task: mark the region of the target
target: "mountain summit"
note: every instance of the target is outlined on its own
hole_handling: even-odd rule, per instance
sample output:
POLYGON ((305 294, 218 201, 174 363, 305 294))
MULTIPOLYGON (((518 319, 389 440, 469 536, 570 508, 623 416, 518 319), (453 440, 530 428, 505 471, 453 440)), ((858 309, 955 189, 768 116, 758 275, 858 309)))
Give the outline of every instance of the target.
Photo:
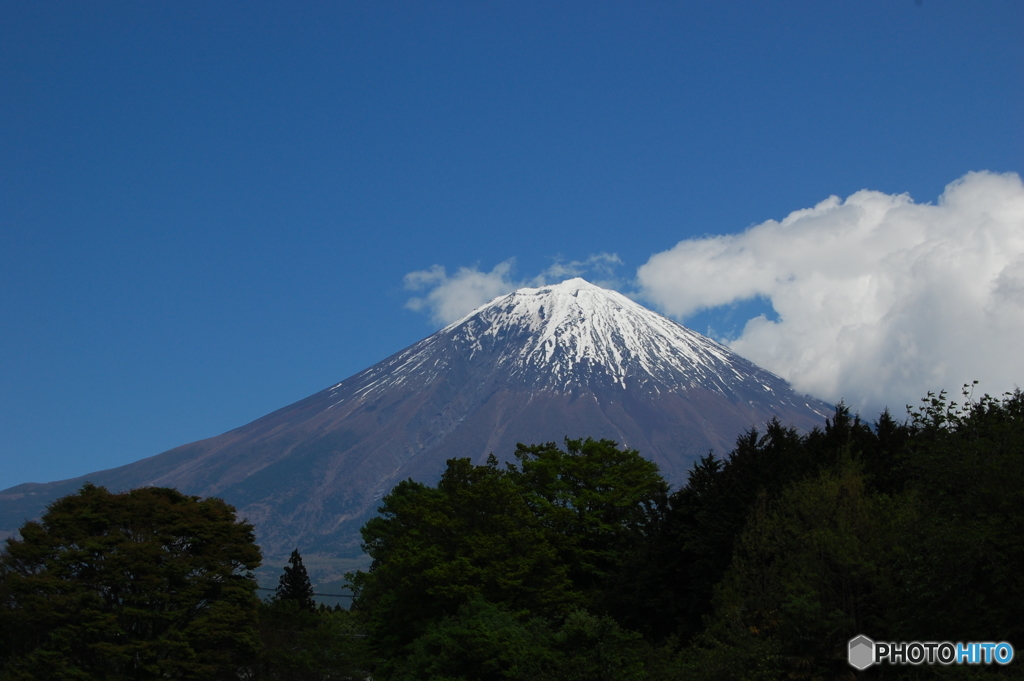
POLYGON ((716 342, 647 309, 623 295, 576 278, 551 286, 521 289, 494 300, 410 348, 331 388, 335 390, 360 384, 354 395, 361 399, 407 382, 424 388, 446 373, 471 367, 478 379, 485 379, 481 388, 498 385, 538 393, 577 395, 590 391, 611 391, 608 398, 614 398, 614 387, 634 395, 675 393, 701 388, 724 396, 769 398, 779 388, 784 405, 792 406, 801 401, 782 380, 750 363, 716 342))
MULTIPOLYGON (((722 346, 643 307, 617 292, 600 288, 578 277, 557 285, 522 289, 497 299, 439 332, 428 341, 447 339, 456 347, 457 356, 471 360, 477 353, 490 359, 492 371, 510 381, 539 390, 569 393, 581 389, 618 386, 624 390, 647 392, 676 391, 700 386, 725 394, 743 370, 750 376, 763 373, 722 346)), ((767 382, 757 382, 762 389, 772 391, 767 382)), ((435 343, 428 343, 422 351, 429 353, 435 343)))
POLYGON ((658 464, 669 481, 682 483, 695 458, 710 451, 729 452, 739 434, 774 417, 807 430, 822 423, 831 408, 820 400, 796 395, 786 382, 709 339, 647 309, 624 296, 577 278, 556 285, 521 289, 494 300, 416 344, 323 391, 230 432, 115 469, 55 483, 22 485, 0 492, 0 529, 13 530, 57 497, 72 492, 86 480, 117 490, 147 485, 173 486, 189 494, 223 497, 256 525, 260 542, 268 556, 284 556, 297 545, 307 552, 340 555, 358 553, 358 528, 374 511, 381 496, 403 478, 435 482, 450 457, 468 457, 480 463, 491 453, 509 459, 518 443, 560 442, 564 437, 610 438, 635 449, 658 464))

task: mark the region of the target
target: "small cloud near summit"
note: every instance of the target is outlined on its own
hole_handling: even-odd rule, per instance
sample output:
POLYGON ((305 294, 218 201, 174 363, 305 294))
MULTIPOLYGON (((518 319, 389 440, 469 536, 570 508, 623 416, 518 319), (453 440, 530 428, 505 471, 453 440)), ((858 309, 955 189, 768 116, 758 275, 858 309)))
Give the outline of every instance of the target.
POLYGON ((410 272, 404 276, 404 286, 408 291, 426 292, 420 296, 410 298, 405 305, 407 309, 426 312, 434 324, 443 325, 455 321, 497 297, 524 287, 537 287, 588 274, 597 286, 616 289, 618 282, 614 277, 614 269, 623 263, 617 254, 599 253, 582 260, 562 261, 559 257, 541 273, 531 278, 517 279, 512 276, 516 259, 510 258, 498 264, 489 272, 480 270, 479 265, 460 267, 450 276, 444 266, 436 264, 429 269, 410 272))
POLYGON ((617 254, 600 253, 592 256, 583 261, 572 261, 564 263, 557 259, 554 263, 530 283, 535 287, 585 275, 597 285, 607 288, 615 288, 615 285, 604 285, 599 282, 604 281, 617 284, 614 278, 614 272, 616 267, 623 264, 617 254))
POLYGON ((515 259, 510 259, 496 265, 490 272, 481 272, 476 264, 472 267, 461 267, 451 276, 443 266, 435 264, 430 269, 411 272, 404 276, 405 289, 413 291, 427 291, 426 296, 409 298, 405 306, 409 309, 427 312, 434 323, 443 325, 452 322, 491 300, 516 288, 509 276, 515 259))

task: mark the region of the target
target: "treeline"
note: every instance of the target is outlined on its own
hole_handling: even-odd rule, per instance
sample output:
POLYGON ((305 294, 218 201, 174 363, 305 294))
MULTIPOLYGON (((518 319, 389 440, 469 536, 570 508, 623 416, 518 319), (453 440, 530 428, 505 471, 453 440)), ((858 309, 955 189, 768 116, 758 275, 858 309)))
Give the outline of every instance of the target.
POLYGON ((20 530, 21 539, 8 539, 0 557, 0 679, 7 681, 111 681, 152 679, 229 680, 291 680, 365 679, 372 660, 365 654, 366 636, 355 612, 317 607, 301 557, 295 551, 272 599, 260 600, 254 572, 262 559, 250 524, 236 521, 234 509, 219 499, 186 496, 172 489, 149 487, 118 494, 87 484, 79 492, 52 503, 40 521, 26 523, 20 530))
MULTIPOLYGON (((870 426, 841 406, 823 428, 804 435, 773 420, 763 431, 748 431, 724 460, 709 454, 696 464, 685 487, 671 494, 653 464, 609 441, 567 441, 564 450, 552 444, 518 448, 513 465, 452 460, 436 488, 407 480, 384 499, 380 514, 363 529, 366 550, 374 560, 370 572, 351 575, 376 661, 375 678, 400 679, 851 679, 846 643, 860 633, 881 641, 1008 641, 1020 649, 1024 642, 1024 396, 1019 391, 997 399, 988 396, 959 405, 932 394, 902 422, 885 412, 870 426)), ((871 667, 863 676, 882 678, 967 677, 992 673, 1020 675, 1020 660, 1006 667, 871 667)))
MULTIPOLYGON (((511 464, 453 459, 436 487, 406 480, 383 499, 380 514, 363 528, 364 547, 374 561, 369 571, 348 575, 356 595, 351 611, 317 607, 299 554, 295 552, 272 600, 260 602, 251 572, 260 564, 250 525, 238 522, 224 503, 151 487, 115 496, 94 486, 54 503, 40 523, 28 523, 0 555, 0 679, 480 679, 837 679, 857 676, 847 662, 847 641, 860 634, 884 641, 1009 641, 1020 652, 1024 643, 1024 394, 954 403, 932 394, 902 422, 885 413, 868 425, 841 405, 822 429, 804 435, 775 421, 743 435, 729 456, 700 458, 683 488, 671 493, 654 464, 610 441, 577 440, 518 448, 511 464)), ((877 666, 858 675, 868 678, 1022 676, 1020 659, 1007 666, 877 666)))

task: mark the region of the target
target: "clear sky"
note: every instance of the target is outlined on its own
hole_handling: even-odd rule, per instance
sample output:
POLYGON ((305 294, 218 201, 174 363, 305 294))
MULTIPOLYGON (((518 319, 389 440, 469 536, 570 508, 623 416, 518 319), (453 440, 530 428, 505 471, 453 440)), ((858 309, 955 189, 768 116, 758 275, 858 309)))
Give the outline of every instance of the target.
POLYGON ((232 429, 339 381, 416 341, 483 296, 576 273, 606 283, 704 332, 709 331, 806 390, 873 408, 929 387, 988 377, 1000 363, 1010 384, 1023 383, 1014 345, 1024 322, 1024 230, 1019 173, 1024 172, 1024 4, 1016 0, 809 0, 805 2, 307 2, 20 2, 0 1, 0 487, 59 479, 129 462, 232 429), (979 308, 989 311, 955 339, 943 332, 979 308), (956 365, 968 346, 979 348, 991 365, 956 365), (955 290, 978 292, 944 308, 955 290))

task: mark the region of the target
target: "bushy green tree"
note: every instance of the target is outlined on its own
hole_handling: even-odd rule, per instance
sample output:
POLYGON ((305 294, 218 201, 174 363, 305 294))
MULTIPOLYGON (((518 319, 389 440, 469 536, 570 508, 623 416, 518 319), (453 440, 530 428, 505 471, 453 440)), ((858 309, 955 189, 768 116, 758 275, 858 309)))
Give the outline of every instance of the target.
POLYGON ((427 681, 433 679, 501 679, 513 681, 530 681, 541 678, 550 664, 546 638, 549 633, 542 619, 534 618, 524 622, 501 604, 490 603, 480 598, 473 598, 461 606, 457 612, 429 624, 422 635, 411 644, 408 656, 399 661, 391 678, 397 681, 427 681))
POLYGON ((599 616, 584 610, 576 610, 564 619, 548 639, 549 643, 551 664, 546 673, 539 677, 553 681, 642 681, 649 678, 645 666, 648 651, 641 635, 636 632, 625 630, 610 616, 599 616))
POLYGON ((20 529, 20 539, 9 539, 0 557, 0 679, 205 679, 236 678, 239 666, 256 652, 256 583, 251 572, 261 564, 251 525, 236 521, 234 509, 219 499, 190 497, 171 489, 149 487, 118 494, 87 484, 76 494, 54 501, 39 522, 29 522, 20 529))
POLYGON ((864 481, 873 491, 901 486, 895 462, 909 432, 907 425, 895 423, 886 412, 873 430, 841 403, 822 427, 804 435, 774 419, 767 424, 763 433, 753 428, 740 436, 733 451, 721 459, 710 453, 697 461, 685 486, 672 494, 659 533, 646 547, 647 556, 640 567, 641 577, 634 581, 633 602, 637 609, 629 621, 646 622, 645 634, 656 639, 677 634, 684 643, 701 631, 711 610, 714 591, 731 565, 737 540, 746 527, 758 497, 777 498, 788 486, 814 477, 837 466, 843 457, 853 457, 871 464, 864 481))
POLYGON ((366 615, 376 648, 387 662, 400 658, 406 646, 424 633, 431 622, 456 613, 461 605, 474 598, 507 604, 511 611, 550 614, 566 609, 577 600, 564 565, 560 564, 548 532, 531 512, 520 490, 494 460, 483 466, 473 466, 468 459, 452 459, 436 488, 409 481, 399 483, 383 501, 380 516, 369 521, 363 529, 364 547, 373 560, 370 571, 350 576, 357 595, 355 606, 366 615))
MULTIPOLYGON (((703 627, 704 618, 711 612, 714 587, 721 581, 731 561, 735 541, 743 529, 759 493, 776 493, 790 481, 816 471, 816 462, 807 460, 805 438, 794 429, 772 419, 763 434, 753 428, 739 437, 735 449, 723 460, 711 453, 697 461, 685 486, 670 497, 668 510, 658 536, 653 541, 643 580, 636 580, 647 592, 634 600, 642 610, 633 616, 638 621, 647 620, 649 634, 659 638, 676 633, 686 642, 703 627)), ((841 411, 837 415, 841 422, 845 412, 841 411)))
POLYGON ((409 652, 409 646, 437 622, 456 615, 462 606, 475 599, 502 606, 516 618, 544 617, 559 622, 580 607, 605 610, 610 590, 618 588, 625 561, 652 527, 667 490, 655 466, 633 450, 622 450, 612 441, 567 440, 564 451, 553 444, 518 448, 515 463, 502 467, 492 456, 485 465, 475 466, 467 459, 452 459, 436 488, 409 481, 401 483, 384 499, 380 515, 363 528, 364 547, 373 560, 370 571, 350 576, 357 594, 356 606, 366 613, 376 649, 385 662, 381 672, 386 674, 409 652))
POLYGON ((515 453, 516 464, 508 466, 513 482, 522 492, 532 513, 550 534, 560 563, 566 567, 574 589, 580 593, 588 610, 604 612, 617 607, 622 584, 635 571, 637 554, 657 531, 667 497, 668 487, 655 464, 645 459, 635 450, 620 448, 611 440, 567 440, 563 449, 552 443, 518 447, 515 453))

